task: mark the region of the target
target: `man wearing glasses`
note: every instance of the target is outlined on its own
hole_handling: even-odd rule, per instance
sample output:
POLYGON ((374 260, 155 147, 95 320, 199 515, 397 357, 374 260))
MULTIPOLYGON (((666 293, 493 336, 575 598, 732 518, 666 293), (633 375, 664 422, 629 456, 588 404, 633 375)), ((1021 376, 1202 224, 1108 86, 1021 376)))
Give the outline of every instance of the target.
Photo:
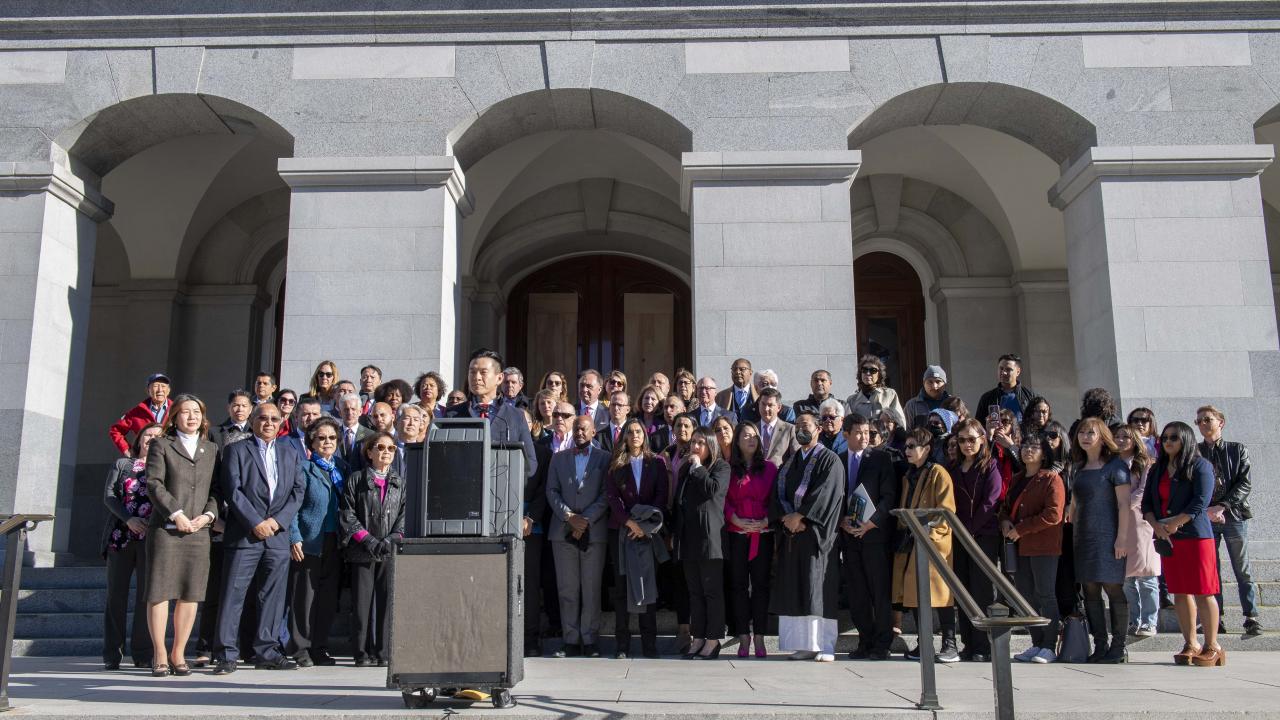
MULTIPOLYGON (((1213 465, 1215 477, 1215 486, 1211 503, 1207 510, 1213 529, 1215 550, 1224 539, 1235 577, 1245 621, 1243 625, 1246 636, 1262 635, 1263 628, 1259 618, 1257 605, 1258 589, 1252 578, 1248 552, 1248 521, 1252 516, 1248 498, 1251 488, 1249 451, 1242 443, 1225 441, 1222 436, 1226 414, 1210 404, 1197 409, 1196 424, 1203 438, 1198 447, 1200 454, 1213 465)), ((1221 618, 1222 595, 1218 592, 1217 599, 1221 618)), ((1219 577, 1221 572, 1219 557, 1219 577)))
POLYGON ((733 412, 716 405, 717 385, 715 379, 709 376, 705 376, 697 381, 695 389, 695 406, 692 410, 700 426, 709 427, 718 417, 726 416, 733 426, 737 424, 739 417, 733 412))

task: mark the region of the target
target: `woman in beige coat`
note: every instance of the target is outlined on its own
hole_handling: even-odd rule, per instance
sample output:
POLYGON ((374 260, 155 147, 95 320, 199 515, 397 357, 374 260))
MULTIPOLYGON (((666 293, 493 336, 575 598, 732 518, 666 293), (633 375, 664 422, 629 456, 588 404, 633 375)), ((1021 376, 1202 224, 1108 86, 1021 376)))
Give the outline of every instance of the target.
MULTIPOLYGON (((934 438, 928 430, 919 427, 908 434, 903 454, 910 466, 902 481, 902 490, 899 506, 903 508, 944 508, 955 512, 953 481, 944 468, 930 460, 934 438)), ((904 528, 899 528, 893 566, 893 601, 914 610, 918 622, 920 605, 916 585, 915 543, 908 540, 914 537, 904 528)), ((956 618, 950 589, 932 564, 929 570, 930 599, 929 604, 937 613, 942 634, 942 649, 936 656, 937 662, 956 662, 960 659, 956 644, 956 618)), ((951 564, 952 540, 950 526, 945 522, 930 528, 930 540, 947 563, 951 564)), ((919 645, 906 653, 907 659, 919 660, 919 645)))

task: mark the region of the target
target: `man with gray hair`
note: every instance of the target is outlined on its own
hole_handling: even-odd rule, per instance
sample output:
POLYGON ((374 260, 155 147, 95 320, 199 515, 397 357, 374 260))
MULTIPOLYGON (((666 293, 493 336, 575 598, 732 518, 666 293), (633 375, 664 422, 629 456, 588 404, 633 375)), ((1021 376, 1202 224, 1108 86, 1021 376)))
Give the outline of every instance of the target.
POLYGON ((504 368, 504 378, 500 393, 503 403, 513 405, 522 410, 529 408, 530 401, 523 391, 525 386, 525 381, 522 371, 514 366, 504 368))
POLYGON ((338 440, 338 455, 352 471, 363 468, 364 456, 361 447, 365 439, 374 433, 360 422, 363 400, 356 394, 352 392, 339 395, 335 407, 341 427, 338 440))
MULTIPOLYGON (((767 368, 755 373, 753 382, 758 393, 769 387, 779 391, 779 402, 781 403, 781 398, 778 374, 772 369, 767 368)), ((783 421, 793 424, 796 417, 795 410, 789 405, 782 403, 780 404, 777 416, 783 421)))

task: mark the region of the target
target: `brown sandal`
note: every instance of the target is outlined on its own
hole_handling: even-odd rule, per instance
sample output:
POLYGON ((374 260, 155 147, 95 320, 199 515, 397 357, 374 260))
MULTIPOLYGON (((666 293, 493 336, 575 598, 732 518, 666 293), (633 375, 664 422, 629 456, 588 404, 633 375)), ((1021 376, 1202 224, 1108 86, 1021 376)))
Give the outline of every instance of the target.
POLYGON ((1220 647, 1205 647, 1203 651, 1191 659, 1191 663, 1198 667, 1206 667, 1225 666, 1226 662, 1226 652, 1220 647))
POLYGON ((1192 658, 1196 657, 1202 652, 1202 648, 1191 642, 1186 642, 1182 650, 1173 656, 1175 665, 1188 666, 1192 665, 1192 658))

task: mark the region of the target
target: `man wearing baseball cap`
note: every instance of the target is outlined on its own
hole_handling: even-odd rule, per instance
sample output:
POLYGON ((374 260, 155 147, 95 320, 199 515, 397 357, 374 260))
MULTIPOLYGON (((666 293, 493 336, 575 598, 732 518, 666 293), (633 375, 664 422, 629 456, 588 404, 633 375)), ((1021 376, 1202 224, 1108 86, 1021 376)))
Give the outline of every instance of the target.
POLYGON ((116 422, 111 425, 108 432, 112 441, 124 456, 130 456, 130 441, 128 437, 130 433, 135 434, 149 423, 163 424, 168 414, 172 402, 169 398, 171 386, 170 378, 165 373, 153 373, 146 379, 147 398, 129 410, 116 422))

